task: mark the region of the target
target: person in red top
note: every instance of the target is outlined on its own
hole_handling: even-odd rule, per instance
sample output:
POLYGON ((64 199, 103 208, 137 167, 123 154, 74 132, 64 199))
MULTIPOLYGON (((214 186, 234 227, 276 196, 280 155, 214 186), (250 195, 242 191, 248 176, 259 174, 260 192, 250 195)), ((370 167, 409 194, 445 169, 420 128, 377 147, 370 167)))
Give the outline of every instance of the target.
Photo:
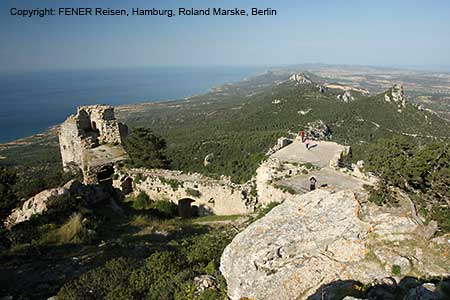
POLYGON ((304 142, 305 132, 306 131, 302 130, 301 133, 300 132, 302 142, 304 142))

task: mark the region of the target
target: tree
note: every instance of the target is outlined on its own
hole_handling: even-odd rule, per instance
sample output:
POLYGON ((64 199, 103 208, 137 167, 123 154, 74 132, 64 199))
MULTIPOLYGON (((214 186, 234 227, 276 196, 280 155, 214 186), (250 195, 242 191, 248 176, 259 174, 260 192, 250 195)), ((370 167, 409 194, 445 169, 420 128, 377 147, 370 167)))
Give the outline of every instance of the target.
POLYGON ((11 209, 15 207, 18 203, 18 199, 15 193, 14 188, 17 181, 17 177, 15 173, 11 170, 5 169, 7 168, 0 167, 0 218, 2 219, 10 213, 11 209))
POLYGON ((131 134, 126 138, 125 147, 130 158, 131 165, 135 167, 156 168, 169 168, 170 162, 167 158, 164 152, 166 148, 166 142, 163 138, 152 133, 151 129, 139 127, 132 130, 131 134))
POLYGON ((437 221, 443 231, 450 232, 450 180, 450 150, 448 143, 431 143, 422 145, 418 145, 414 140, 409 140, 403 137, 397 137, 387 140, 382 140, 377 143, 368 146, 364 154, 366 163, 366 170, 375 173, 381 180, 376 189, 373 190, 369 199, 381 205, 393 201, 396 197, 390 197, 389 186, 397 187, 409 193, 412 198, 421 211, 429 219, 433 219, 437 221))

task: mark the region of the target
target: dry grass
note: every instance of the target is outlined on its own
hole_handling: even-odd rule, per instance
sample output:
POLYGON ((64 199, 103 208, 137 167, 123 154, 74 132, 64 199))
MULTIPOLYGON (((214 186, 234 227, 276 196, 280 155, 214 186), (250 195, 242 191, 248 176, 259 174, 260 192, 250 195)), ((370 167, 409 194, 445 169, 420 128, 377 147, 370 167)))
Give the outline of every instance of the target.
POLYGON ((134 217, 133 218, 129 224, 133 226, 139 227, 143 227, 152 225, 152 219, 150 216, 144 215, 138 215, 134 217))
POLYGON ((77 243, 82 242, 86 235, 86 230, 82 223, 82 215, 79 213, 77 213, 72 215, 66 223, 58 229, 57 234, 59 238, 59 243, 77 243))

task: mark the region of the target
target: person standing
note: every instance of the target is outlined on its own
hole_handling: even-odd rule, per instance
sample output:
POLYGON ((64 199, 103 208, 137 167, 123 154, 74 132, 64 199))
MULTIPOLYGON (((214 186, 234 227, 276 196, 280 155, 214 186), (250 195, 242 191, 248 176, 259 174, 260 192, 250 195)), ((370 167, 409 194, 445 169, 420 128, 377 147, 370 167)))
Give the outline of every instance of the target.
POLYGON ((300 134, 301 136, 301 141, 304 142, 305 135, 305 131, 303 129, 300 134))
POLYGON ((311 177, 310 180, 310 191, 312 191, 316 189, 316 185, 317 181, 315 178, 316 177, 311 177))
POLYGON ((310 146, 311 142, 309 138, 306 138, 305 143, 304 141, 307 150, 310 150, 310 146))

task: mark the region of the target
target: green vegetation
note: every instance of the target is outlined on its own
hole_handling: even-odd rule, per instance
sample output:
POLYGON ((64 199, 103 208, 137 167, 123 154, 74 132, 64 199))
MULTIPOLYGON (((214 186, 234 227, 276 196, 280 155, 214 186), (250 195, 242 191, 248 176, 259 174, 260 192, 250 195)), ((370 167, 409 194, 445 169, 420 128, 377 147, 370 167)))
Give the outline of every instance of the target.
POLYGON ((160 176, 159 179, 161 182, 161 183, 169 185, 174 191, 178 190, 179 187, 183 187, 184 183, 176 179, 167 178, 160 176))
POLYGON ((292 187, 280 184, 274 184, 274 187, 281 190, 281 191, 291 194, 297 194, 297 191, 293 188, 292 187))
POLYGON ((226 288, 223 278, 218 273, 219 258, 224 248, 230 240, 230 234, 221 232, 214 234, 207 233, 202 235, 169 242, 166 249, 152 253, 149 257, 141 261, 124 258, 119 258, 108 261, 104 266, 83 274, 80 278, 65 284, 58 293, 58 298, 63 300, 92 299, 177 299, 226 299, 226 288), (193 281, 194 277, 206 273, 216 277, 218 289, 205 291, 198 296, 195 294, 196 289, 193 281))
POLYGON ((141 191, 137 196, 129 196, 125 199, 127 204, 131 204, 131 207, 136 210, 146 210, 155 215, 161 218, 172 218, 178 216, 178 210, 177 205, 173 203, 168 200, 160 200, 152 201, 149 197, 145 192, 141 191))
MULTIPOLYGON (((79 199, 64 196, 53 199, 49 211, 28 221, 1 232, 2 249, 0 253, 0 263, 3 269, 29 266, 33 268, 33 277, 28 271, 13 273, 11 277, 0 279, 0 283, 7 293, 19 299, 47 298, 58 293, 59 299, 212 299, 226 299, 226 284, 218 269, 220 256, 224 248, 236 233, 231 225, 219 224, 212 226, 197 224, 195 220, 177 218, 177 206, 167 201, 151 201, 150 209, 135 209, 132 200, 115 199, 121 210, 113 209, 106 203, 99 203, 89 208, 79 199), (194 278, 203 274, 210 274, 216 278, 217 289, 197 293, 194 278), (52 277, 48 277, 47 264, 52 265, 52 277), (46 285, 35 284, 45 279, 46 285)), ((135 198, 148 199, 145 194, 140 194, 135 198)))
MULTIPOLYGON (((354 93, 357 100, 347 103, 337 101, 336 97, 341 91, 318 92, 313 85, 296 85, 290 82, 273 85, 274 75, 269 73, 260 77, 186 100, 158 105, 140 105, 139 109, 130 113, 124 111, 117 113, 120 119, 134 128, 124 144, 131 160, 127 163, 132 167, 169 168, 216 177, 227 175, 235 182, 245 183, 253 176, 268 150, 280 136, 303 129, 310 122, 321 119, 330 127, 335 141, 352 146, 354 160, 365 159, 366 169, 381 177, 381 185, 372 191, 370 199, 378 204, 396 204, 389 185, 407 191, 424 217, 437 220, 442 231, 450 232, 449 191, 449 150, 450 124, 431 114, 409 106, 398 112, 398 106, 383 101, 383 94, 367 97, 354 93), (208 165, 204 165, 204 157, 212 153, 215 157, 208 165), (418 138, 398 138, 399 135, 417 135, 418 138), (298 114, 299 110, 309 110, 308 114, 298 114), (273 99, 283 99, 277 104, 273 104, 273 99)), ((65 197, 54 199, 48 212, 0 233, 1 248, 0 263, 12 275, 0 279, 1 285, 8 287, 8 292, 19 299, 57 295, 62 299, 225 299, 225 284, 218 272, 218 260, 223 249, 233 236, 229 227, 213 227, 202 225, 195 222, 218 220, 213 217, 195 220, 182 220, 177 217, 177 206, 167 201, 151 199, 144 192, 123 201, 116 199, 121 212, 113 211, 106 202, 94 207, 86 207, 79 198, 65 197), (210 274, 217 278, 218 289, 206 291, 195 296, 194 276, 210 274), (45 287, 41 283, 43 278, 31 279, 47 275, 50 266, 54 275, 45 287), (11 272, 24 265, 24 272, 11 272)), ((3 216, 22 200, 44 189, 61 185, 76 175, 62 173, 56 135, 51 133, 41 137, 37 137, 24 144, 1 148, 0 173, 0 209, 3 216)), ((261 218, 280 203, 272 202, 257 211, 256 219, 261 218)), ((183 183, 176 180, 159 178, 175 190, 183 187, 183 183)), ((199 190, 187 188, 186 193, 193 197, 200 197, 199 190)), ((142 175, 135 178, 136 183, 146 179, 142 175)), ((249 193, 255 196, 256 188, 249 193)))
POLYGON ((201 196, 201 195, 200 191, 199 191, 195 189, 190 188, 186 188, 185 190, 186 194, 195 198, 197 198, 201 196))
POLYGON ((366 162, 365 169, 379 176, 381 180, 378 186, 371 193, 370 200, 380 205, 385 204, 395 204, 395 199, 389 186, 397 187, 408 193, 417 206, 420 213, 428 220, 437 220, 442 231, 450 232, 450 210, 449 206, 450 192, 450 154, 449 145, 445 143, 436 143, 418 144, 413 140, 402 137, 381 140, 377 143, 365 146, 362 156, 366 162))
POLYGON ((401 274, 401 267, 398 265, 393 265, 392 268, 392 275, 395 276, 400 276, 401 274))
POLYGON ((174 217, 178 215, 177 205, 169 201, 165 200, 159 200, 154 202, 151 208, 155 210, 159 216, 163 217, 164 218, 170 218, 174 217))
POLYGON ((141 107, 141 111, 122 116, 126 123, 136 126, 148 126, 157 134, 164 137, 167 142, 166 156, 171 160, 171 168, 191 172, 197 172, 210 176, 218 177, 223 174, 231 177, 234 182, 246 182, 254 175, 256 169, 264 158, 267 150, 274 145, 279 137, 285 135, 290 130, 295 132, 305 128, 308 123, 321 119, 331 128, 334 141, 353 146, 374 142, 383 137, 390 137, 400 133, 435 136, 445 138, 450 136, 450 124, 427 112, 421 111, 410 105, 398 112, 398 107, 392 103, 385 102, 382 94, 368 97, 355 93, 355 101, 347 103, 337 101, 336 96, 341 92, 332 90, 320 94, 313 85, 297 85, 287 82, 275 86, 266 82, 263 91, 255 82, 265 81, 263 76, 247 84, 246 89, 239 85, 227 87, 223 92, 214 92, 189 99, 189 102, 179 101, 174 105, 141 107), (213 152, 214 158, 206 167, 203 163, 204 158, 213 152), (301 115, 297 111, 311 109, 307 115, 301 115), (274 99, 284 99, 278 104, 272 103, 274 99), (151 123, 147 121, 151 114, 151 123))
POLYGON ((152 205, 152 202, 149 197, 146 193, 141 191, 136 197, 131 197, 133 198, 128 200, 133 202, 133 208, 138 209, 136 210, 145 209, 150 209, 152 205))
POLYGON ((159 136, 153 134, 149 128, 137 127, 132 130, 131 134, 128 135, 125 142, 125 147, 127 152, 130 157, 130 164, 134 167, 157 168, 167 168, 171 164, 164 153, 164 149, 166 148, 166 141, 159 136))
POLYGON ((257 220, 263 217, 268 213, 274 208, 280 204, 282 203, 276 202, 271 202, 266 205, 262 207, 259 208, 256 213, 257 213, 255 219, 253 220, 257 220))
POLYGON ((14 190, 15 185, 17 181, 17 176, 13 171, 0 167, 0 197, 1 201, 0 202, 0 219, 3 220, 9 213, 13 208, 17 206, 18 202, 18 198, 14 190))

